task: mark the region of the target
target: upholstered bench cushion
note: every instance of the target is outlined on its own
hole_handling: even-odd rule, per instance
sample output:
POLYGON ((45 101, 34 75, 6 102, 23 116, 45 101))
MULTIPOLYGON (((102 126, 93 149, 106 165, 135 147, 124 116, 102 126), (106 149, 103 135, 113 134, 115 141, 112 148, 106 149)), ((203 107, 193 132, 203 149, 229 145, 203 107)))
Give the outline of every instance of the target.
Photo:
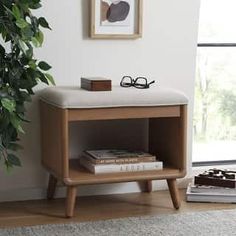
POLYGON ((84 90, 77 87, 57 87, 49 87, 40 92, 40 99, 52 105, 62 108, 90 108, 113 107, 127 107, 150 106, 163 106, 187 104, 188 100, 186 96, 181 92, 174 89, 154 86, 148 89, 124 88, 117 86, 113 86, 113 91, 97 92, 93 92, 84 90))

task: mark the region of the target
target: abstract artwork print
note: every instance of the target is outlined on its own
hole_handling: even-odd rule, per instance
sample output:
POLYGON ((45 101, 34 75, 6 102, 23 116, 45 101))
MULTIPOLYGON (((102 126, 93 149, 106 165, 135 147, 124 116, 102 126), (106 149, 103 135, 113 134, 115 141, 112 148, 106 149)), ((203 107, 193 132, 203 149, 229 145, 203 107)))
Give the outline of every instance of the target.
POLYGON ((130 10, 131 8, 131 1, 129 0, 101 0, 101 25, 108 26, 112 25, 115 26, 129 26, 131 22, 131 15, 132 15, 130 10))

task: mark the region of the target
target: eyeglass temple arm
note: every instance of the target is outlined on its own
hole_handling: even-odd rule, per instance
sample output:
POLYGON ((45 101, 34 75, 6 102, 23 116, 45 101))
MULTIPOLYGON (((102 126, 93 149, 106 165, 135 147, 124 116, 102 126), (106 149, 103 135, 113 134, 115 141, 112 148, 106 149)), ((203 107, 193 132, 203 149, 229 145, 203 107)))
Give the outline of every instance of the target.
POLYGON ((150 85, 152 84, 155 83, 155 80, 154 80, 149 83, 147 84, 150 85))

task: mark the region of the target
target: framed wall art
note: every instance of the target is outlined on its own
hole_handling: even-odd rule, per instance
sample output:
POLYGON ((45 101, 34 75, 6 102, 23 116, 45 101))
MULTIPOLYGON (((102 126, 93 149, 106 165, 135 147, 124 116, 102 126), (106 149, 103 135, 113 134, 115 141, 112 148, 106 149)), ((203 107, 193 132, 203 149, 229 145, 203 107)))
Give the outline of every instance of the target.
POLYGON ((110 39, 114 38, 121 39, 133 39, 142 37, 142 18, 143 4, 143 0, 91 0, 91 17, 90 34, 91 38, 104 39, 110 39))

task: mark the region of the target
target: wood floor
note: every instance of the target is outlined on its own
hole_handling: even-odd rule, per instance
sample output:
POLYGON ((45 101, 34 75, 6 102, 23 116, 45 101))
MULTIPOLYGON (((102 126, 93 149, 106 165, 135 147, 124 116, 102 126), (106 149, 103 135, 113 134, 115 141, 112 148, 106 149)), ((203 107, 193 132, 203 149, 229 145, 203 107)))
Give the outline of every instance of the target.
POLYGON ((161 191, 150 193, 137 193, 117 195, 98 196, 86 197, 80 197, 77 201, 75 213, 75 217, 71 219, 64 219, 64 199, 59 199, 50 201, 44 200, 3 203, 0 204, 0 228, 9 227, 28 226, 46 224, 51 224, 75 222, 90 221, 119 218, 138 216, 156 215, 165 214, 179 214, 185 212, 193 212, 205 210, 230 209, 236 209, 236 204, 185 203, 184 190, 181 191, 182 205, 179 210, 175 210, 172 206, 171 200, 168 191, 161 191))

